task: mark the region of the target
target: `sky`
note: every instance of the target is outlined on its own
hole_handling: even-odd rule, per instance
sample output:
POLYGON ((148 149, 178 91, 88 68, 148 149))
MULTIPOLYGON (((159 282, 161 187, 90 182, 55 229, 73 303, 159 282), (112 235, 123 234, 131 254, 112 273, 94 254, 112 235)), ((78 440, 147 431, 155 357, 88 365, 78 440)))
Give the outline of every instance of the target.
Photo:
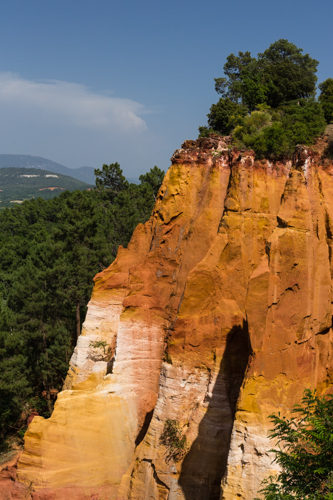
POLYGON ((171 155, 187 139, 196 139, 199 125, 205 125, 210 106, 219 99, 214 89, 214 78, 223 76, 223 66, 229 54, 249 50, 254 57, 280 38, 288 39, 320 62, 318 69, 318 83, 333 75, 333 0, 191 0, 28 0, 0 0, 1 9, 0 24, 0 154, 27 154, 45 157, 71 168, 90 166, 98 169, 105 163, 119 162, 125 175, 136 178, 154 166, 167 170, 171 155))

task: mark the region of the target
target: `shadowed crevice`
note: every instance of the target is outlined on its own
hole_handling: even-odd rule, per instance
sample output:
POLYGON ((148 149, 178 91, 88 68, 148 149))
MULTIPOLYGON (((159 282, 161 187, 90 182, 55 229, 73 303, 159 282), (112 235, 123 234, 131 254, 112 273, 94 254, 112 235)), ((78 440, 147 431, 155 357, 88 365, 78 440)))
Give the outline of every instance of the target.
POLYGON ((135 446, 137 447, 143 440, 147 432, 153 415, 154 409, 151 410, 151 411, 146 414, 144 422, 135 441, 135 446))
POLYGON ((212 394, 209 400, 207 411, 199 426, 198 436, 193 443, 183 462, 179 482, 186 500, 219 500, 221 481, 226 469, 229 446, 238 397, 248 363, 251 352, 247 321, 241 326, 236 326, 231 329, 227 336, 225 351, 221 362, 219 371, 212 394))
POLYGON ((111 374, 113 373, 113 369, 115 358, 114 356, 110 361, 107 362, 107 369, 106 374, 111 374))

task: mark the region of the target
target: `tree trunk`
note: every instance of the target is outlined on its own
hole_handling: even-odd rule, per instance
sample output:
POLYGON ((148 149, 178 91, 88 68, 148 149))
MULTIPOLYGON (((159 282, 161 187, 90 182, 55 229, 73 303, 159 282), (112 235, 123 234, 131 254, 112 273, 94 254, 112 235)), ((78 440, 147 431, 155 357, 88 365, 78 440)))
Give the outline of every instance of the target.
POLYGON ((47 344, 45 331, 43 331, 43 339, 44 351, 47 362, 47 378, 46 382, 43 382, 44 388, 45 388, 47 404, 49 412, 51 416, 53 410, 50 398, 49 376, 48 365, 49 367, 48 358, 47 344))
POLYGON ((80 304, 81 303, 77 302, 76 309, 76 334, 77 338, 78 338, 81 332, 81 328, 80 313, 80 304))
POLYGON ((51 416, 52 415, 53 409, 53 408, 50 397, 50 393, 49 389, 46 389, 46 397, 48 409, 49 412, 51 416))

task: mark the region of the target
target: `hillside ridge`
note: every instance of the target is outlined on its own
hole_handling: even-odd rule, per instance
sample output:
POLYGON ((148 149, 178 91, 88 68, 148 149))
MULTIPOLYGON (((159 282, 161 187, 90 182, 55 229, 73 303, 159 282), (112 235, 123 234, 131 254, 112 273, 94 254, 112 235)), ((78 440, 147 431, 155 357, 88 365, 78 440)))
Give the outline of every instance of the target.
POLYGON ((13 167, 18 168, 32 168, 51 171, 60 174, 69 176, 88 184, 95 184, 94 167, 83 166, 78 168, 70 168, 48 159, 38 156, 10 154, 0 154, 0 169, 13 167))
POLYGON ((0 168, 0 208, 12 206, 13 203, 20 203, 28 199, 41 197, 47 199, 61 193, 64 190, 81 190, 93 188, 93 186, 69 176, 45 170, 25 167, 17 168, 12 167, 8 168, 0 168))

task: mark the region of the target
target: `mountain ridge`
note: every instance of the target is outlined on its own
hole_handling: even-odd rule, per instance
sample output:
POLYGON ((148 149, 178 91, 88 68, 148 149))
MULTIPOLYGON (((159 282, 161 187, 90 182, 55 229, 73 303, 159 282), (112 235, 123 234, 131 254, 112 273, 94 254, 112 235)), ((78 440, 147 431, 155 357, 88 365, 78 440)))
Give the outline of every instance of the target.
POLYGON ((7 168, 0 168, 0 198, 1 208, 12 206, 13 203, 20 203, 27 199, 36 198, 50 199, 66 190, 74 191, 75 190, 85 190, 93 187, 93 185, 69 176, 47 170, 25 167, 17 168, 13 167, 7 168))
POLYGON ((10 154, 0 154, 0 169, 5 168, 33 168, 42 170, 46 170, 68 176, 87 183, 88 184, 95 184, 94 167, 84 166, 77 168, 70 168, 48 159, 38 156, 10 154))

